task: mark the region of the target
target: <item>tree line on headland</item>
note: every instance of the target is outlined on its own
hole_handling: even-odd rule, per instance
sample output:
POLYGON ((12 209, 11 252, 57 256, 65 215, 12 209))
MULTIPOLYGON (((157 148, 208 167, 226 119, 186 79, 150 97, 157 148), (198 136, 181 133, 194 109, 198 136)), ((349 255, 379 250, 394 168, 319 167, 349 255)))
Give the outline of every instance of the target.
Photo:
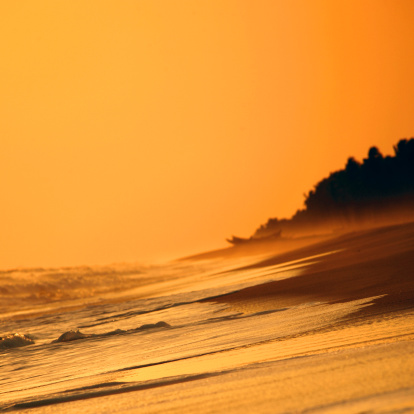
POLYGON ((394 156, 383 156, 377 147, 370 147, 367 158, 359 162, 352 157, 348 159, 344 169, 334 172, 316 184, 314 188, 305 195, 304 208, 299 210, 289 219, 271 218, 257 229, 251 239, 268 237, 281 231, 284 235, 307 232, 319 227, 334 228, 360 224, 364 222, 376 221, 393 215, 410 216, 414 219, 414 138, 400 140, 394 147, 394 156))

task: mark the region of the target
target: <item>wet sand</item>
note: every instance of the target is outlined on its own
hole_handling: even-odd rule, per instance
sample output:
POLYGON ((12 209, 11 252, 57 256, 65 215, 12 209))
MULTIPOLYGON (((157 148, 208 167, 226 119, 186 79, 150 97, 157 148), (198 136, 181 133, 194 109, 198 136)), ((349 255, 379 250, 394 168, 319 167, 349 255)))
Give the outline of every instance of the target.
MULTIPOLYGON (((40 414, 65 412, 152 413, 164 412, 189 413, 249 413, 355 413, 370 412, 375 413, 414 412, 414 222, 326 237, 322 241, 308 239, 301 247, 293 249, 294 243, 281 247, 283 240, 266 246, 211 252, 191 260, 204 260, 206 256, 223 258, 223 270, 226 256, 231 259, 242 252, 246 255, 266 253, 267 259, 250 260, 251 265, 221 271, 223 277, 268 269, 273 272, 273 266, 290 264, 298 265, 298 275, 203 300, 223 304, 245 316, 220 322, 202 342, 208 351, 198 355, 109 373, 102 376, 102 381, 92 387, 89 394, 75 390, 18 406, 23 412, 40 414), (205 343, 215 338, 228 336, 230 343, 211 350, 205 343), (249 341, 234 341, 239 334, 244 332, 249 341)), ((183 346, 197 346, 197 337, 183 335, 183 346)))
POLYGON ((256 312, 302 304, 309 302, 345 302, 375 296, 384 296, 375 300, 373 305, 359 311, 365 316, 414 308, 414 223, 399 225, 360 231, 347 234, 292 251, 283 253, 255 264, 249 268, 257 268, 275 265, 325 253, 334 252, 326 255, 308 267, 298 276, 247 288, 238 292, 210 299, 210 301, 228 304, 243 312, 256 312))

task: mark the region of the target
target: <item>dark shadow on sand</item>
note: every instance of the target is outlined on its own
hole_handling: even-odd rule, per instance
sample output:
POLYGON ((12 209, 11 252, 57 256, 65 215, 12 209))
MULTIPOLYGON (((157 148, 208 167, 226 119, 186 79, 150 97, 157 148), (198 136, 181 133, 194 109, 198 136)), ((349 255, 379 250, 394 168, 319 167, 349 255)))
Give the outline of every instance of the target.
POLYGON ((358 312, 368 316, 373 316, 379 313, 398 311, 414 308, 414 223, 397 225, 346 234, 330 240, 281 254, 249 266, 233 270, 233 271, 277 265, 307 257, 325 253, 334 252, 321 258, 315 263, 309 265, 299 276, 246 288, 239 291, 207 300, 216 302, 232 304, 238 302, 259 301, 272 303, 279 308, 298 305, 308 302, 346 302, 376 296, 386 295, 375 299, 373 305, 365 307, 358 312))

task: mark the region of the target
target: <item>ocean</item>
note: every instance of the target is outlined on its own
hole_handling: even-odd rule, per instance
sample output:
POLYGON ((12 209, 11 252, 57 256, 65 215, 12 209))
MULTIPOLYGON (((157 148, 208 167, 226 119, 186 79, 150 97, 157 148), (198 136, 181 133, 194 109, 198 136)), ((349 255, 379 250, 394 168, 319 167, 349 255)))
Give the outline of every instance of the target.
POLYGON ((276 243, 260 254, 215 255, 151 266, 134 264, 3 270, 0 274, 0 411, 40 413, 102 412, 253 412, 268 413, 309 412, 414 412, 414 314, 412 284, 414 269, 414 225, 335 237, 290 252, 278 253, 276 243), (333 281, 329 291, 336 291, 331 298, 322 288, 314 292, 315 283, 326 275, 333 281), (363 269, 368 276, 364 278, 354 269, 363 269), (342 274, 353 276, 345 283, 342 274), (391 264, 384 268, 384 257, 391 264), (371 277, 376 277, 377 283, 371 283, 371 277), (400 273, 396 277, 390 269, 400 273))

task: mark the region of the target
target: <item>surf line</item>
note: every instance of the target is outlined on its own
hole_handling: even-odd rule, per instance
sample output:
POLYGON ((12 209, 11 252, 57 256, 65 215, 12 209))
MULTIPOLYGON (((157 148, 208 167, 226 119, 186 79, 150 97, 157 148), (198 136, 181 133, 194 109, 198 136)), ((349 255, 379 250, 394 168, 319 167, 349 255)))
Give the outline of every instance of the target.
POLYGON ((173 327, 164 321, 160 321, 154 324, 145 324, 137 328, 128 330, 117 329, 103 334, 85 334, 79 331, 79 329, 75 331, 71 330, 62 334, 59 338, 51 342, 52 343, 68 342, 81 339, 90 338, 95 338, 108 336, 126 333, 137 332, 150 329, 159 328, 171 328, 173 327))

